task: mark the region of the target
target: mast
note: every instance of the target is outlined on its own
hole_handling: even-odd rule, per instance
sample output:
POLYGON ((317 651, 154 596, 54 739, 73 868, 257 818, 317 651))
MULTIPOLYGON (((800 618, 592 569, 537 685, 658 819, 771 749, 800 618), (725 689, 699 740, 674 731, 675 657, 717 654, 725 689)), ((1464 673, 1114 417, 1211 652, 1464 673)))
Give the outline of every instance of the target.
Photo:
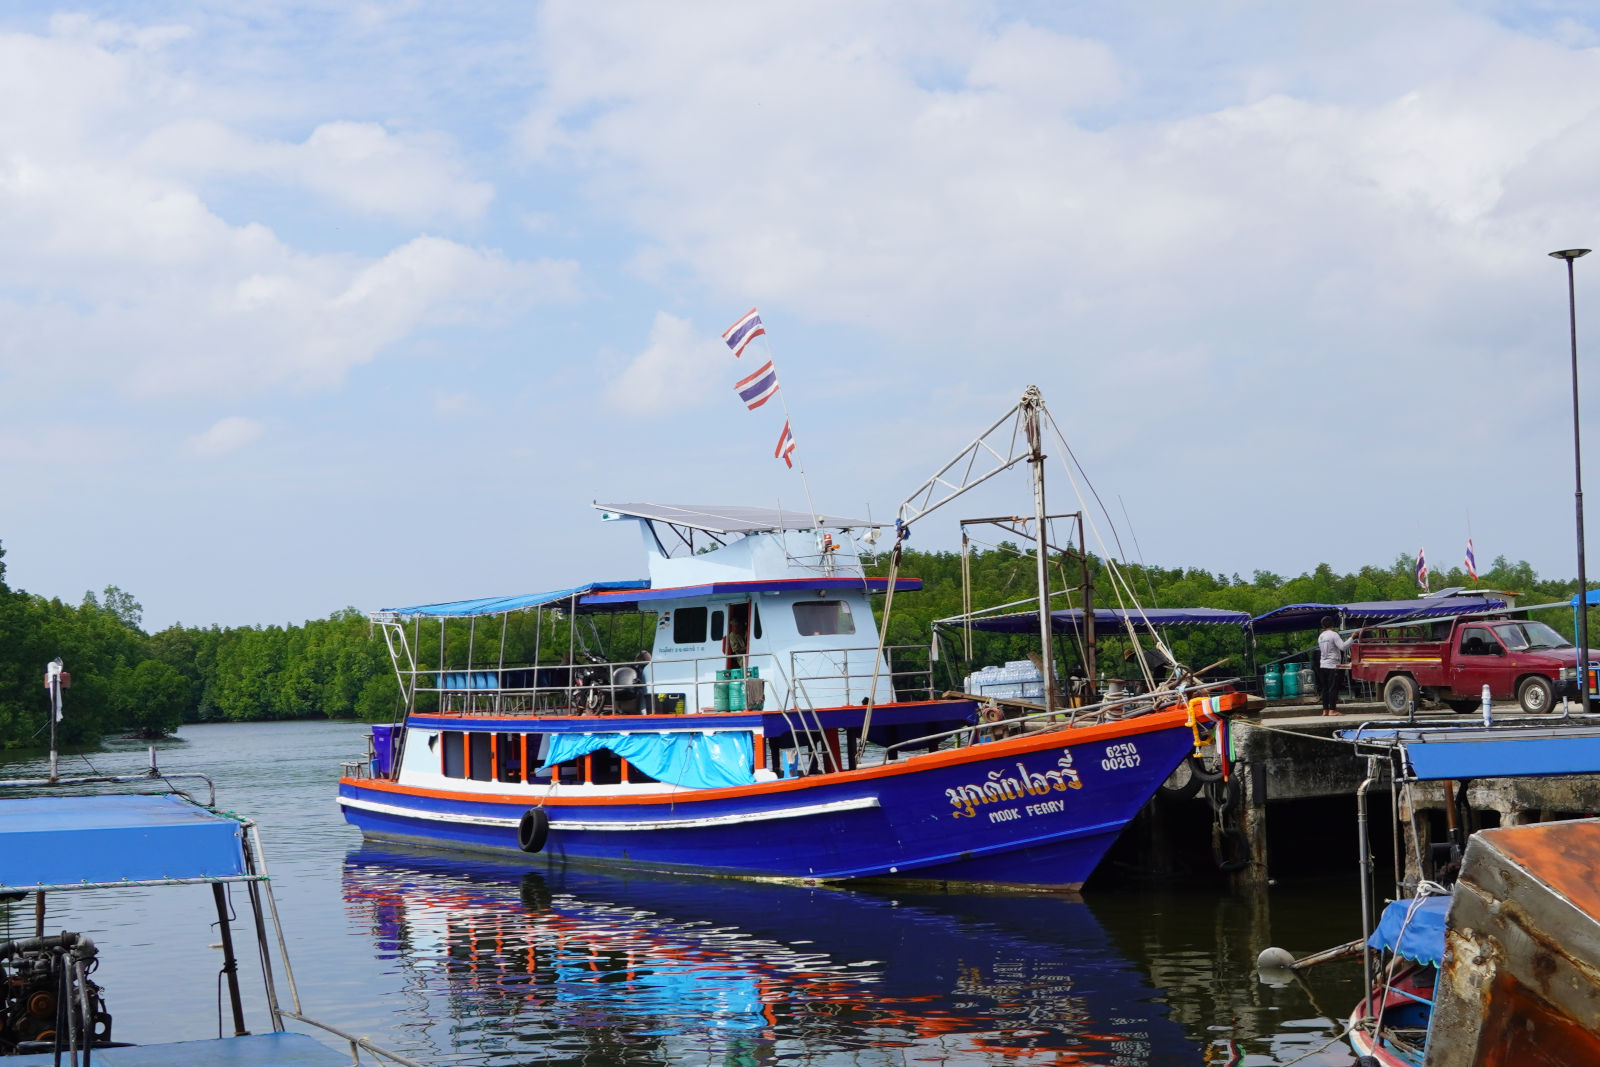
POLYGON ((1029 451, 1028 461, 1031 467, 1036 524, 1036 562, 1041 640, 1041 668, 1046 713, 1054 710, 1052 627, 1049 599, 1045 488, 1044 483, 1044 458, 1039 412, 1043 400, 1036 386, 1028 386, 1020 403, 1029 451))

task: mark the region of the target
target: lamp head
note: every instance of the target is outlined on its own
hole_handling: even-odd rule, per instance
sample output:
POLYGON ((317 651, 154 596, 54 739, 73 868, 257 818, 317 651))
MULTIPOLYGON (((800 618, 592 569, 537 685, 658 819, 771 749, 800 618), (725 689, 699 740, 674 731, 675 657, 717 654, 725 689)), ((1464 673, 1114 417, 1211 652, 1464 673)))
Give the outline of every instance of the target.
POLYGON ((1549 255, 1554 258, 1558 258, 1570 261, 1579 258, 1588 254, 1592 250, 1583 248, 1576 248, 1550 252, 1549 255))

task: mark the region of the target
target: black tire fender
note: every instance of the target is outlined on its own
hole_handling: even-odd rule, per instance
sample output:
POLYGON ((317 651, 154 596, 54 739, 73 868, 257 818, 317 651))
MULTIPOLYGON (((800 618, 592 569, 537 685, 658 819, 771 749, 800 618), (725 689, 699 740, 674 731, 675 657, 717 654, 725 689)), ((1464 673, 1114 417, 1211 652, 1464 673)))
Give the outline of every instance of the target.
POLYGON ((1179 801, 1191 799, 1198 794, 1204 783, 1199 775, 1195 773, 1193 757, 1181 761, 1170 777, 1159 786, 1158 795, 1168 800, 1179 801))
POLYGON ((1226 873, 1236 872, 1250 866, 1250 843, 1248 837, 1237 827, 1223 828, 1214 826, 1212 845, 1213 858, 1219 870, 1226 873), (1231 850, 1235 854, 1230 858, 1225 854, 1231 850), (1223 847, 1226 841, 1231 849, 1223 847))
POLYGON ((540 807, 526 809, 518 825, 518 846, 525 853, 536 853, 542 850, 548 838, 550 825, 547 813, 540 807))

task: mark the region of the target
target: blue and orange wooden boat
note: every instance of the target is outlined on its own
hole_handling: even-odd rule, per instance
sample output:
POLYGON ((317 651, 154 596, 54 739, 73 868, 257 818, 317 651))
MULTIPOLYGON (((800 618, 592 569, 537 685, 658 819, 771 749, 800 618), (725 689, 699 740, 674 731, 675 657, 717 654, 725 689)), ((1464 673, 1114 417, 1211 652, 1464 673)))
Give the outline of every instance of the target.
MULTIPOLYGON (((935 691, 928 646, 883 647, 869 597, 919 588, 915 579, 867 577, 860 556, 881 528, 868 520, 739 507, 596 504, 607 520, 638 522, 649 560, 649 580, 591 583, 543 594, 406 607, 374 613, 394 659, 406 709, 402 722, 374 730, 370 759, 347 764, 338 791, 345 817, 368 837, 524 856, 534 863, 575 861, 713 875, 822 881, 887 878, 1068 890, 1079 888, 1116 837, 1234 698, 1176 689, 1123 703, 1071 708, 1052 698, 1048 669, 1042 706, 985 707, 977 696, 935 691), (594 645, 583 624, 624 615, 641 618, 641 651, 624 661, 585 655, 594 645), (515 662, 518 633, 549 654, 550 627, 563 625, 561 662, 515 662)), ((1037 426, 1026 437, 1037 453, 1037 426)))

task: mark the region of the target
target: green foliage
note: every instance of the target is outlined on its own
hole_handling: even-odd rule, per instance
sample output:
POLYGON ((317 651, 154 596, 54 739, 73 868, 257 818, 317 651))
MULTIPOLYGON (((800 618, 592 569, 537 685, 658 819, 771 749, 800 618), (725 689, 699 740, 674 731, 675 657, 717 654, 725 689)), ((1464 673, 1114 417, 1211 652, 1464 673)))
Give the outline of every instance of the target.
MULTIPOLYGON (((153 635, 142 632, 142 607, 132 595, 113 585, 72 605, 9 588, 0 545, 0 748, 41 747, 48 739, 47 705, 42 680, 45 664, 59 655, 73 676, 58 734, 62 746, 91 743, 109 732, 159 736, 186 721, 328 718, 394 719, 401 702, 386 644, 353 607, 301 625, 226 628, 171 626, 153 635)), ((1399 556, 1389 565, 1340 575, 1324 564, 1291 579, 1258 569, 1249 580, 1193 568, 1123 567, 1127 587, 1119 590, 1102 561, 1090 558, 1098 606, 1116 606, 1130 595, 1149 606, 1208 606, 1261 614, 1287 603, 1407 599, 1416 594, 1411 557, 1399 556)), ((652 614, 581 617, 576 642, 565 620, 549 610, 478 623, 421 621, 408 628, 406 639, 424 669, 560 662, 588 651, 622 662, 651 645, 657 617, 652 614)), ((899 573, 924 580, 923 591, 897 593, 887 633, 888 644, 927 647, 931 622, 962 613, 962 562, 959 553, 905 551, 899 573)), ((1036 562, 1011 543, 969 557, 970 597, 974 609, 1012 604, 1015 611, 1032 608, 1036 562)), ((971 667, 1027 657, 1038 648, 1027 636, 973 634, 973 665, 956 658, 957 641, 946 639, 935 682, 953 688, 971 667)), ((1246 654, 1242 632, 1225 627, 1201 627, 1169 634, 1179 661, 1198 667, 1223 659, 1242 670, 1246 654)), ((1480 588, 1516 590, 1523 605, 1568 600, 1577 583, 1540 580, 1528 564, 1499 557, 1481 578, 1480 588)), ((1101 631, 1100 660, 1109 674, 1125 673, 1126 638, 1101 631)), ((1309 643, 1309 634, 1260 638, 1256 658, 1264 661, 1309 643)), ((1053 589, 1076 588, 1082 572, 1080 562, 1061 560, 1050 563, 1053 589)), ((1571 609, 1558 607, 1533 614, 1571 637, 1571 609)), ((1472 584, 1459 570, 1434 574, 1435 587, 1472 584)), ((1078 653, 1064 642, 1057 651, 1068 663, 1078 663, 1078 653)), ((886 556, 871 571, 886 573, 886 556)))
POLYGON ((178 670, 157 659, 147 659, 132 667, 124 665, 117 668, 112 689, 112 709, 120 723, 142 738, 158 738, 175 732, 182 722, 184 712, 190 701, 192 685, 178 670))

